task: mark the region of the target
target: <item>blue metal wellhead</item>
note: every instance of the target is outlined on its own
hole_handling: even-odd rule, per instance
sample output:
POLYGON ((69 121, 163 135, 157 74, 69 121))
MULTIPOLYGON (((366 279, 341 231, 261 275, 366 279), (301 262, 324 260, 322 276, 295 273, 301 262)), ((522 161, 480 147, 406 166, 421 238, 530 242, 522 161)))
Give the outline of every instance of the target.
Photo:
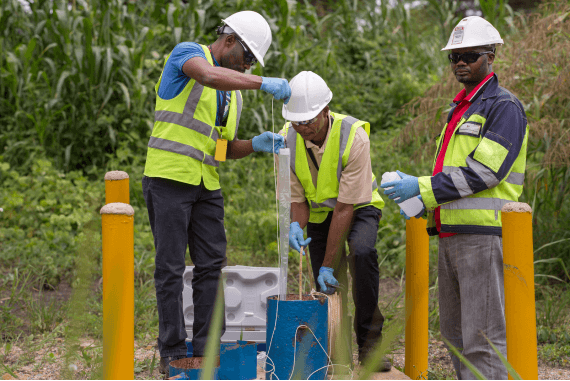
MULTIPOLYGON (((169 364, 169 377, 179 376, 175 378, 178 380, 198 380, 202 379, 202 369, 200 368, 191 369, 185 368, 181 368, 175 365, 171 364, 176 362, 174 361, 169 364)), ((214 367, 213 380, 219 380, 219 367, 214 367)))
POLYGON ((314 300, 292 300, 280 301, 277 296, 267 297, 267 319, 266 342, 268 351, 265 369, 266 373, 266 379, 299 379, 322 380, 326 378, 328 360, 326 351, 328 350, 328 300, 324 296, 314 300))
POLYGON ((219 380, 251 380, 257 378, 257 343, 250 341, 238 341, 235 343, 227 344, 223 342, 220 351, 220 363, 219 380))

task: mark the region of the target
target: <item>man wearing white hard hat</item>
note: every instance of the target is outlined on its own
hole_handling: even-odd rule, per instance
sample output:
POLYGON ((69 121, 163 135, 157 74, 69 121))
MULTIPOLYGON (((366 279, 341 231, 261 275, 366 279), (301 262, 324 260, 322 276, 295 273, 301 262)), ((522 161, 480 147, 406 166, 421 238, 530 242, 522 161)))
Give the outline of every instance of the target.
MULTIPOLYGON (((504 43, 497 30, 488 22, 480 17, 466 17, 455 27, 444 50, 450 51, 449 58, 452 71, 465 88, 454 98, 444 129, 437 139, 437 149, 432 176, 414 177, 400 172, 401 180, 381 184, 387 194, 398 203, 410 198, 420 196, 428 212, 428 234, 439 236, 439 261, 438 266, 440 325, 442 335, 454 346, 488 379, 507 379, 507 370, 482 334, 483 332, 506 357, 506 333, 504 303, 501 209, 506 203, 517 201, 522 192, 525 170, 528 133, 527 119, 522 104, 512 93, 500 86, 497 76, 492 71, 496 46, 504 43)), ((475 379, 474 374, 452 354, 452 360, 459 379, 475 379)))
MULTIPOLYGON (((157 95, 155 121, 149 143, 146 164, 142 184, 156 251, 155 283, 159 321, 158 346, 161 358, 159 370, 166 374, 169 362, 186 356, 186 332, 182 302, 183 276, 185 268, 185 254, 187 245, 194 267, 192 279, 193 297, 193 356, 203 356, 213 313, 221 271, 226 261, 226 237, 224 227, 224 208, 217 170, 220 161, 243 158, 255 151, 277 153, 284 144, 281 136, 266 131, 250 140, 238 140, 237 135, 242 107, 241 90, 262 90, 287 103, 291 91, 286 79, 268 78, 244 73, 258 61, 264 66, 264 57, 272 41, 271 28, 262 16, 252 11, 242 11, 229 16, 218 30, 218 40, 208 46, 190 42, 179 43, 168 57, 156 87, 157 95)), ((226 330, 224 321, 221 334, 226 330)))
MULTIPOLYGON (((291 151, 291 220, 289 241, 292 248, 298 251, 304 246, 309 245, 312 270, 319 291, 332 295, 339 286, 343 300, 344 313, 346 314, 346 291, 348 287, 346 271, 347 260, 353 281, 353 295, 356 309, 354 323, 360 361, 364 361, 380 341, 384 319, 378 307, 379 279, 378 255, 375 246, 378 228, 384 202, 379 194, 376 180, 372 171, 369 140, 370 124, 350 116, 332 112, 328 105, 333 95, 324 80, 313 72, 303 71, 289 82, 292 90, 290 102, 283 107, 282 115, 288 121, 280 133, 286 137, 286 145, 291 151), (344 249, 346 240, 349 246, 349 254, 347 258, 344 249), (303 230, 306 226, 308 238, 304 239, 303 230)), ((388 371, 392 365, 387 359, 382 359, 378 370, 388 371)), ((340 362, 351 362, 351 352, 347 350, 340 362)), ((350 348, 351 337, 342 338, 346 349, 350 348)))

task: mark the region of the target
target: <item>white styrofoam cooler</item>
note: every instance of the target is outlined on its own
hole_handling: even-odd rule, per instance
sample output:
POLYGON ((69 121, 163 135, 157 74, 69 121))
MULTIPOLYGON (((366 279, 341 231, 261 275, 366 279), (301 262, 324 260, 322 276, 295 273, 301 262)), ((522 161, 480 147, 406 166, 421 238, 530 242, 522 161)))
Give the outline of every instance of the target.
MULTIPOLYGON (((277 295, 279 291, 279 267, 228 266, 222 269, 222 275, 224 279, 226 331, 222 338, 222 342, 234 342, 239 339, 243 331, 243 340, 265 343, 266 333, 266 305, 268 296, 277 295)), ((188 339, 192 339, 192 329, 194 318, 194 307, 192 299, 192 288, 193 266, 187 266, 183 278, 184 283, 183 296, 183 312, 188 339)))

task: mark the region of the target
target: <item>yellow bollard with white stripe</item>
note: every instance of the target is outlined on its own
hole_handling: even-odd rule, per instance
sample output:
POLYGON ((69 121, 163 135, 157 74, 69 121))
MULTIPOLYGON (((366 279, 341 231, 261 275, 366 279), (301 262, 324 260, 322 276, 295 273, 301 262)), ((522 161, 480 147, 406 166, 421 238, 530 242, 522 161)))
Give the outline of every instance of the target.
POLYGON ((102 242, 103 256, 102 260, 103 274, 103 379, 134 379, 134 210, 130 205, 123 203, 111 203, 104 206, 100 212, 102 216, 102 242))
POLYGON ((130 201, 129 196, 129 176, 126 172, 122 171, 110 171, 105 174, 105 193, 106 199, 105 204, 114 203, 116 202, 121 203, 129 204, 130 201))
POLYGON ((533 250, 532 209, 527 203, 512 202, 503 206, 501 213, 502 219, 504 278, 507 348, 507 360, 523 379, 538 379, 537 346, 533 250))
POLYGON ((405 303, 406 315, 405 338, 405 374, 412 379, 427 379, 428 357, 428 312, 429 290, 429 237, 426 231, 426 220, 412 218, 406 221, 406 280, 405 303))

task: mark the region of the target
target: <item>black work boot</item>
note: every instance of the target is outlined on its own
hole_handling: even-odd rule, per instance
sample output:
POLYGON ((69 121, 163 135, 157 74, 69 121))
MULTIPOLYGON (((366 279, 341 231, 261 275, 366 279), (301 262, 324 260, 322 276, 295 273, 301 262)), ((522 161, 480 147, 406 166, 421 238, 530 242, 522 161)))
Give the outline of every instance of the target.
MULTIPOLYGON (((390 371, 391 367, 392 366, 389 358, 385 356, 383 356, 378 365, 373 368, 372 371, 375 372, 385 372, 390 371)), ((358 359, 361 366, 364 366, 368 360, 369 355, 372 355, 374 351, 372 350, 360 350, 358 359)))
POLYGON ((160 360, 158 369, 161 374, 166 374, 168 377, 169 371, 169 366, 170 362, 187 357, 183 355, 177 355, 179 356, 175 356, 161 357, 160 360))

